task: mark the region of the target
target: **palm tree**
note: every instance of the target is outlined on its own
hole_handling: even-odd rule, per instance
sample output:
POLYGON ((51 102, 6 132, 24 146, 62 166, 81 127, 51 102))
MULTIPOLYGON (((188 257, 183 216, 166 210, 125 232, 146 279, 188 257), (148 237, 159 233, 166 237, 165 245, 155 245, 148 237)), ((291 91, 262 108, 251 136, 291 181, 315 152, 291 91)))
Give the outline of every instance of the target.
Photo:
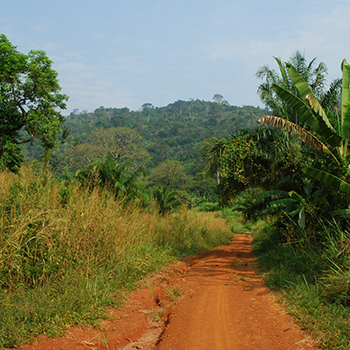
MULTIPOLYGON (((262 102, 272 111, 274 115, 284 119, 299 123, 298 115, 292 105, 286 104, 284 100, 279 97, 273 87, 277 86, 299 97, 299 92, 290 77, 286 65, 278 58, 274 57, 279 67, 279 74, 276 70, 271 69, 267 66, 260 67, 256 74, 257 77, 263 80, 263 83, 259 85, 258 93, 262 102)), ((290 57, 290 63, 309 86, 314 95, 320 100, 322 106, 327 110, 337 104, 340 90, 341 80, 337 79, 332 82, 329 89, 325 92, 325 77, 327 73, 326 65, 322 62, 315 67, 316 59, 315 57, 308 65, 305 58, 298 50, 295 54, 290 57)))
POLYGON ((183 204, 178 200, 176 192, 165 185, 161 185, 155 189, 153 194, 156 201, 159 207, 159 213, 163 215, 168 212, 170 212, 177 209, 183 204))
POLYGON ((214 173, 216 174, 216 181, 219 186, 220 182, 220 158, 227 142, 227 139, 218 139, 215 137, 213 137, 208 140, 207 139, 201 147, 200 150, 204 156, 204 170, 207 175, 210 176, 214 173))
POLYGON ((127 201, 138 198, 143 200, 145 196, 147 196, 145 175, 145 171, 141 168, 134 168, 130 161, 117 166, 113 157, 107 156, 104 162, 97 162, 89 164, 86 168, 78 170, 74 176, 84 185, 92 187, 98 185, 107 187, 111 191, 117 196, 121 196, 127 201))

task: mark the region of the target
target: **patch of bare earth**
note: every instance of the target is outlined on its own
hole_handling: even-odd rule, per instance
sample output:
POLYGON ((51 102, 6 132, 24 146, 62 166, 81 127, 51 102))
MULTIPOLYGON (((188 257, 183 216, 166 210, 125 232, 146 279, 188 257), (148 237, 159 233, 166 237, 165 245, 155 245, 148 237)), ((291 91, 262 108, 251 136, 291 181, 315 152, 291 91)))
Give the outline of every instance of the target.
POLYGON ((237 235, 230 244, 188 259, 184 262, 177 263, 154 276, 143 287, 132 293, 121 310, 114 310, 110 312, 111 319, 101 322, 101 329, 89 329, 69 328, 64 337, 49 339, 41 337, 34 344, 22 346, 22 350, 43 350, 118 349, 131 350, 135 349, 184 350, 255 350, 259 349, 278 350, 307 350, 317 349, 306 332, 298 328, 281 308, 254 270, 254 258, 251 252, 251 235, 237 235))

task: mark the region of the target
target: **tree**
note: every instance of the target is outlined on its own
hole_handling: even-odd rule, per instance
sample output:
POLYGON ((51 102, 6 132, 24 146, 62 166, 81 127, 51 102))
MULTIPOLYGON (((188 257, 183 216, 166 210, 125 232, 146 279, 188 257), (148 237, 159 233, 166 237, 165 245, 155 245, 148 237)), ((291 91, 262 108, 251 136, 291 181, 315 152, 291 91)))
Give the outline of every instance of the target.
POLYGON ((183 189, 186 185, 187 180, 183 165, 180 161, 168 160, 168 158, 165 162, 156 167, 157 168, 152 169, 151 174, 149 180, 152 185, 164 185, 169 188, 174 190, 178 190, 183 189))
MULTIPOLYGON (((299 123, 297 113, 290 104, 286 104, 284 100, 280 98, 273 87, 277 86, 299 97, 298 90, 289 76, 286 66, 279 58, 274 57, 279 67, 279 73, 265 65, 259 68, 256 74, 257 77, 263 80, 263 83, 259 85, 258 92, 261 100, 273 113, 276 116, 292 121, 297 124, 299 123)), ((306 82, 315 96, 319 99, 322 106, 326 109, 332 109, 338 102, 340 91, 341 82, 338 78, 332 82, 329 89, 325 92, 325 77, 327 73, 327 66, 322 62, 315 68, 316 57, 307 65, 305 57, 298 51, 290 57, 290 64, 306 82)))
POLYGON ((161 185, 155 189, 153 194, 156 201, 159 207, 159 213, 163 215, 168 212, 170 212, 177 209, 181 207, 182 204, 180 200, 178 200, 176 192, 169 188, 165 185, 161 185))
POLYGON ((214 94, 213 98, 216 103, 224 105, 229 105, 228 101, 223 99, 225 98, 220 94, 214 94))
POLYGON ((78 146, 78 151, 88 162, 92 162, 97 159, 104 159, 108 155, 113 158, 117 167, 127 159, 140 160, 144 160, 148 158, 148 152, 140 146, 141 136, 133 129, 122 127, 112 127, 107 129, 99 128, 92 131, 89 137, 90 142, 78 146))
POLYGON ((301 154, 300 145, 290 140, 286 139, 279 130, 262 128, 251 131, 242 130, 236 135, 232 135, 232 139, 226 142, 219 159, 221 182, 219 187, 222 203, 229 203, 239 193, 249 188, 259 187, 268 190, 274 189, 279 182, 284 190, 290 190, 294 188, 299 179, 301 154))
POLYGON ((7 142, 5 146, 5 150, 4 154, 0 159, 0 168, 1 170, 5 169, 9 169, 11 172, 15 172, 16 173, 19 169, 21 164, 24 160, 24 156, 22 150, 22 146, 15 144, 11 142, 7 142))
MULTIPOLYGON (((342 108, 337 127, 337 131, 330 121, 335 118, 328 117, 319 100, 318 100, 308 84, 294 67, 290 63, 286 63, 286 67, 288 74, 299 94, 299 96, 296 95, 278 85, 271 86, 281 100, 293 107, 304 124, 320 137, 324 139, 325 143, 318 139, 316 148, 332 155, 334 159, 338 162, 337 158, 330 149, 331 146, 336 149, 338 158, 344 162, 347 157, 347 152, 350 135, 349 131, 350 123, 350 91, 349 93, 350 66, 344 59, 341 66, 343 73, 341 101, 342 108)), ((300 138, 306 137, 308 131, 304 128, 292 126, 294 124, 289 122, 279 126, 281 128, 292 127, 288 132, 294 131, 298 129, 297 133, 300 138)), ((277 119, 272 116, 268 118, 263 117, 258 120, 264 124, 271 125, 277 119)))
POLYGON ((142 106, 142 110, 154 109, 154 107, 152 103, 144 103, 142 106))
POLYGON ((58 73, 52 69, 52 62, 46 55, 45 51, 30 51, 28 55, 22 54, 12 45, 4 34, 0 34, 0 158, 4 156, 5 152, 9 152, 14 147, 7 147, 8 143, 17 144, 23 144, 37 139, 44 147, 47 159, 51 149, 57 146, 56 135, 62 132, 62 126, 64 119, 59 110, 65 109, 68 96, 60 94, 61 87, 58 82, 58 73))
POLYGON ((228 141, 229 140, 223 139, 218 140, 216 137, 213 137, 208 140, 204 141, 204 142, 200 149, 201 153, 203 154, 205 163, 204 168, 205 172, 209 175, 215 173, 216 177, 216 181, 219 186, 220 184, 220 159, 223 152, 228 141))

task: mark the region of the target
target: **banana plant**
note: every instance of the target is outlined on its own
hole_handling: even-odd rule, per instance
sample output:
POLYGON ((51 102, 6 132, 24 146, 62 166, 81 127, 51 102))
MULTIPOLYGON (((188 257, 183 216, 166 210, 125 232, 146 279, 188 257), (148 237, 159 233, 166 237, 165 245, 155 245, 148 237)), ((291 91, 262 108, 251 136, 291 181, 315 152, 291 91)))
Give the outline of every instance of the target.
POLYGON ((310 167, 305 167, 301 170, 309 177, 311 177, 316 179, 327 184, 329 186, 336 190, 339 190, 346 193, 350 195, 350 184, 338 177, 334 175, 324 171, 310 167))
POLYGON ((316 198, 320 198, 322 195, 322 190, 318 190, 314 191, 314 182, 309 179, 304 179, 303 190, 303 194, 300 194, 295 191, 274 190, 261 193, 255 196, 255 199, 261 200, 272 199, 267 204, 268 211, 283 211, 291 218, 297 217, 297 224, 301 229, 305 229, 307 216, 309 221, 313 221, 316 216, 315 208, 313 203, 316 198))
MULTIPOLYGON (((300 120, 318 135, 325 139, 325 142, 336 149, 338 157, 345 159, 347 155, 347 151, 350 135, 349 131, 350 123, 350 93, 349 89, 350 79, 350 67, 344 58, 341 67, 343 72, 341 98, 341 113, 338 128, 336 131, 326 113, 310 88, 307 83, 297 71, 290 63, 286 63, 288 75, 298 91, 300 96, 297 96, 289 91, 278 85, 273 85, 273 89, 280 98, 285 102, 293 106, 297 111, 300 120)), ((259 119, 260 124, 272 125, 277 117, 267 116, 259 119)), ((297 134, 303 137, 307 132, 305 129, 299 126, 297 134)), ((329 153, 329 147, 323 145, 321 151, 329 153)), ((293 123, 289 122, 282 126, 288 125, 293 123)), ((293 129, 294 133, 296 131, 294 127, 293 129)))
MULTIPOLYGON (((282 198, 272 200, 268 205, 268 209, 266 213, 268 213, 271 211, 276 212, 276 209, 278 212, 282 211, 286 213, 290 217, 294 217, 298 214, 298 218, 297 222, 300 228, 303 229, 305 228, 305 207, 308 205, 305 199, 294 191, 278 191, 282 198)), ((273 197, 276 195, 276 191, 268 191, 263 194, 266 199, 269 196, 273 197)), ((257 195, 256 198, 260 198, 257 195)))
MULTIPOLYGON (((311 177, 323 182, 333 189, 341 191, 346 193, 350 196, 350 184, 336 176, 327 172, 309 167, 302 168, 302 170, 308 177, 311 177)), ((348 208, 344 209, 336 210, 335 213, 341 216, 348 218, 350 218, 350 209, 348 208)))
MULTIPOLYGON (((293 123, 274 116, 266 116, 259 119, 259 122, 266 125, 275 126, 286 131, 297 135, 300 139, 319 151, 329 153, 340 167, 342 163, 347 162, 347 155, 350 136, 350 66, 344 58, 341 65, 342 74, 341 107, 337 131, 331 123, 326 113, 310 88, 304 79, 290 63, 286 63, 288 75, 298 91, 299 97, 278 85, 273 85, 273 89, 280 98, 285 102, 293 106, 297 111, 300 120, 312 130, 318 137, 315 136, 299 125, 293 123), (332 148, 336 150, 336 154, 330 149, 332 148), (321 137, 326 142, 321 142, 321 137)), ((311 177, 316 178, 330 186, 349 193, 350 184, 339 178, 326 172, 316 169, 306 167, 303 170, 306 175, 311 177)))

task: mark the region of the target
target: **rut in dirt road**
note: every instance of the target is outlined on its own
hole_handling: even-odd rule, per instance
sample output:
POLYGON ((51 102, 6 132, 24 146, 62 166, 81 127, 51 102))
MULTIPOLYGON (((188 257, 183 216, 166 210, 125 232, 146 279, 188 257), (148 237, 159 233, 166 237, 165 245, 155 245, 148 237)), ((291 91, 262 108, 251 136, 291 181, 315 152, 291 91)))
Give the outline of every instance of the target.
POLYGON ((187 296, 173 308, 169 317, 167 326, 155 349, 164 350, 246 350, 254 349, 285 350, 318 349, 312 345, 306 333, 297 328, 274 300, 272 295, 254 271, 254 258, 251 252, 251 243, 252 239, 250 235, 237 235, 232 243, 226 247, 221 247, 209 252, 201 254, 192 263, 182 281, 184 289, 189 291, 187 296))

